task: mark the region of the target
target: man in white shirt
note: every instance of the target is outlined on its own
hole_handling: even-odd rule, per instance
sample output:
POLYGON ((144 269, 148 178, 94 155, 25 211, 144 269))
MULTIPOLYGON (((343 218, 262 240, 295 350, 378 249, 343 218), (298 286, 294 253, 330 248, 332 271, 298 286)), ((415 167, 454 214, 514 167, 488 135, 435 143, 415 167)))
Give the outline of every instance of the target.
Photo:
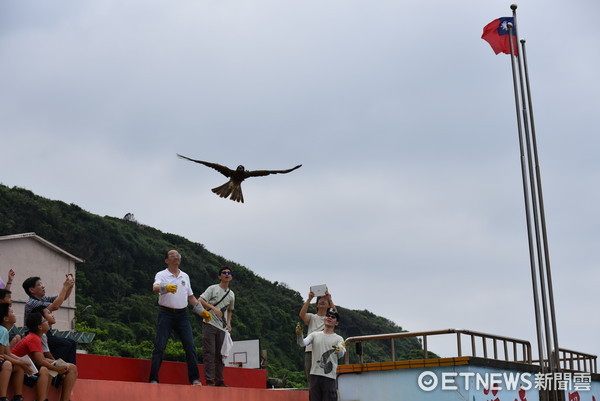
MULTIPOLYGON (((310 304, 315 295, 312 291, 310 291, 307 299, 300 311, 299 314, 300 319, 308 326, 307 335, 315 331, 322 331, 324 328, 325 315, 329 309, 335 310, 336 308, 332 300, 331 295, 327 289, 324 296, 318 296, 316 301, 317 313, 315 314, 307 312, 310 304)), ((306 345, 305 354, 305 364, 304 368, 307 379, 310 380, 310 374, 312 362, 312 345, 306 345)))
POLYGON ((162 363, 163 355, 171 331, 175 331, 180 339, 185 350, 189 382, 193 385, 200 386, 198 364, 192 330, 188 315, 187 308, 188 303, 193 306, 195 313, 200 313, 203 309, 194 296, 189 277, 186 273, 180 270, 181 256, 176 250, 170 250, 165 253, 165 261, 167 268, 157 273, 153 285, 153 292, 159 294, 158 304, 159 308, 158 312, 156 336, 152 355, 149 383, 158 383, 158 373, 162 363))
POLYGON ((297 342, 301 346, 313 345, 312 358, 312 363, 309 382, 310 386, 309 396, 311 401, 337 401, 337 392, 336 383, 338 359, 342 357, 345 353, 345 344, 342 337, 338 335, 334 332, 335 327, 339 324, 339 315, 335 310, 331 309, 326 312, 324 331, 316 331, 311 333, 304 339, 302 335, 302 328, 299 326, 297 330, 297 342))

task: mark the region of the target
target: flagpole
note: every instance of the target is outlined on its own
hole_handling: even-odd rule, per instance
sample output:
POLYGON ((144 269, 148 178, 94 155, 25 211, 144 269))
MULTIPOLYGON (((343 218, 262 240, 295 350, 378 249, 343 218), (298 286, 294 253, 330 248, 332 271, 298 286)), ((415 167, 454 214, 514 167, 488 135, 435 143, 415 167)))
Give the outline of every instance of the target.
POLYGON ((531 134, 534 153, 536 180, 538 188, 539 204, 541 220, 542 236, 544 247, 544 253, 548 290, 552 329, 552 333, 554 352, 552 357, 556 370, 560 372, 560 360, 558 340, 558 336, 555 309, 549 252, 545 214, 544 206, 539 158, 537 148, 537 142, 533 112, 532 100, 529 79, 528 67, 526 53, 525 41, 524 38, 521 42, 525 79, 529 109, 529 117, 531 125, 531 134))
MULTIPOLYGON (((541 373, 553 375, 561 372, 555 308, 549 257, 549 251, 540 171, 528 69, 525 50, 525 40, 521 41, 522 51, 518 48, 518 35, 516 11, 518 5, 512 4, 513 16, 501 18, 491 22, 484 27, 482 38, 490 44, 495 53, 506 53, 510 55, 518 133, 522 180, 532 285, 539 363, 541 373)), ((557 388, 550 388, 543 386, 540 390, 540 401, 563 400, 564 394, 557 388)))
MULTIPOLYGON (((527 152, 527 157, 529 178, 533 216, 533 225, 535 234, 536 246, 540 285, 539 290, 541 295, 542 301, 543 324, 545 333, 545 342, 550 371, 553 372, 554 370, 550 360, 552 353, 552 338, 548 313, 547 289, 544 271, 544 265, 539 215, 537 189, 534 171, 531 140, 529 126, 529 120, 527 112, 527 101, 521 63, 521 57, 517 56, 520 90, 522 101, 522 108, 525 137, 527 152)), ((512 4, 511 8, 513 12, 514 30, 514 36, 518 44, 518 39, 517 18, 516 14, 517 4, 512 4)), ((511 37, 510 43, 512 47, 513 42, 511 37)), ((544 359, 540 356, 541 361, 544 359)))
POLYGON ((528 237, 528 242, 533 292, 534 307, 538 350, 538 354, 541 362, 540 365, 543 369, 543 359, 544 353, 542 345, 543 339, 540 318, 540 309, 537 288, 538 288, 537 281, 536 264, 534 255, 533 238, 531 223, 529 196, 524 146, 520 109, 519 93, 514 56, 515 53, 512 38, 512 31, 513 27, 510 22, 508 25, 510 49, 510 57, 513 82, 518 133, 522 179, 525 208, 526 222, 528 237))

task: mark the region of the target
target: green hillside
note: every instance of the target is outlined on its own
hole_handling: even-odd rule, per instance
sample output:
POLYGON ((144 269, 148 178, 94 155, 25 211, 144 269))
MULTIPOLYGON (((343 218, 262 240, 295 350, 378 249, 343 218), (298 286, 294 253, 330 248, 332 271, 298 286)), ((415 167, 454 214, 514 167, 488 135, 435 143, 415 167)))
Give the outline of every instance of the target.
MULTIPOLYGON (((282 283, 268 281, 243 266, 208 251, 202 244, 192 242, 176 234, 164 233, 156 229, 137 223, 132 215, 119 218, 98 216, 81 209, 76 205, 47 199, 36 195, 30 191, 16 187, 10 188, 0 184, 0 235, 33 232, 86 261, 77 268, 77 330, 97 332, 96 338, 88 348, 89 353, 150 359, 156 314, 156 295, 151 292, 151 286, 156 272, 164 267, 162 252, 169 249, 178 249, 184 257, 182 268, 190 275, 197 297, 208 285, 216 283, 218 269, 223 266, 229 266, 236 274, 232 287, 236 294, 236 310, 233 316, 232 340, 260 339, 261 349, 268 351, 270 375, 288 378, 288 385, 302 384, 303 350, 295 344, 294 330, 303 301, 302 296, 282 283)), ((402 331, 401 327, 368 311, 348 310, 338 305, 341 316, 339 333, 344 337, 402 331)), ((407 339, 395 343, 397 359, 410 359, 422 347, 416 339, 407 339)), ((366 360, 389 354, 389 342, 365 348, 366 360)), ((184 361, 183 351, 177 340, 168 345, 166 360, 184 361)), ((200 320, 195 315, 194 335, 199 339, 201 335, 200 320)), ((201 341, 196 341, 200 356, 201 341)))

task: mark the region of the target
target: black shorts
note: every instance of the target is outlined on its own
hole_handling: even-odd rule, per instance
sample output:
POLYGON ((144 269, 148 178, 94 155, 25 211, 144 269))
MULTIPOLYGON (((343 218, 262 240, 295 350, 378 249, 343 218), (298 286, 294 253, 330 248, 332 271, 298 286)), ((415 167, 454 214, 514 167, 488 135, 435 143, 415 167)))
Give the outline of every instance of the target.
POLYGON ((38 376, 37 375, 27 376, 29 375, 24 375, 24 384, 29 387, 33 387, 36 385, 38 378, 38 376))

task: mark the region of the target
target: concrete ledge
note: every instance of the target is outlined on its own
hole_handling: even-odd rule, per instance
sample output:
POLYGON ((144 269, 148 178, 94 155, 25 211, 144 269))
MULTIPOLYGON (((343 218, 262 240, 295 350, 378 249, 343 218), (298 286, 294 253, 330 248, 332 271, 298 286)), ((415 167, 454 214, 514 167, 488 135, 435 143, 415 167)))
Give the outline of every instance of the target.
MULTIPOLYGON (((208 401, 308 401, 308 391, 273 390, 263 389, 209 387, 205 386, 200 387, 188 385, 156 384, 101 380, 78 379, 71 397, 71 401, 102 401, 113 400, 146 401, 183 400, 208 401)), ((60 397, 60 392, 52 387, 48 396, 49 401, 58 401, 60 397)), ((34 399, 35 395, 31 388, 25 387, 24 396, 26 400, 34 399)), ((9 399, 13 396, 11 392, 9 399)))

